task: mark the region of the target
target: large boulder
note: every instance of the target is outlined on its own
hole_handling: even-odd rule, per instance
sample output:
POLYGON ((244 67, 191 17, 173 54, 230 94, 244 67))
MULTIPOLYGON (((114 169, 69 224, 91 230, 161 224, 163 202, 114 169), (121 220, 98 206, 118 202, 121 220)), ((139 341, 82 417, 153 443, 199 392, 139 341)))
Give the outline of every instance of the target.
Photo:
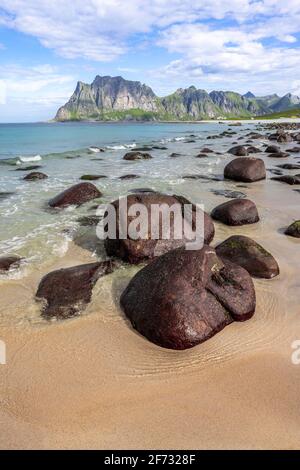
POLYGON ((124 160, 132 161, 137 160, 147 159, 151 159, 153 158, 150 154, 146 152, 134 151, 129 151, 131 152, 127 152, 123 157, 124 160))
POLYGON ((298 238, 300 238, 300 220, 294 222, 286 229, 285 234, 286 234, 293 237, 298 238))
POLYGON ((16 268, 19 266, 22 259, 22 258, 16 255, 11 255, 9 256, 1 256, 0 259, 0 273, 10 271, 8 270, 16 268))
POLYGON ((91 183, 86 182, 77 184, 69 188, 55 197, 49 201, 49 206, 55 208, 63 208, 72 205, 78 206, 96 198, 98 198, 103 194, 91 183))
POLYGON ((154 343, 166 348, 175 349, 187 349, 205 341, 217 333, 234 320, 239 321, 247 320, 254 314, 256 301, 253 283, 248 273, 242 268, 227 261, 223 262, 217 256, 214 249, 205 246, 200 250, 187 250, 180 248, 167 253, 153 261, 135 275, 121 296, 121 305, 134 328, 140 333, 154 343))
POLYGON ((69 268, 57 270, 46 275, 40 282, 36 295, 37 299, 41 299, 45 301, 42 311, 42 316, 48 319, 54 318, 61 319, 69 318, 78 315, 84 310, 91 299, 93 288, 98 279, 104 275, 111 273, 113 269, 113 263, 110 261, 103 261, 94 263, 76 266, 69 268))
MULTIPOLYGON (((134 264, 160 256, 166 252, 184 245, 188 241, 182 230, 180 237, 174 237, 174 225, 175 217, 171 217, 170 232, 170 236, 168 239, 162 238, 162 229, 163 225, 161 217, 156 226, 158 233, 157 239, 151 238, 151 232, 154 228, 151 224, 151 211, 153 206, 164 205, 167 209, 176 204, 179 213, 180 223, 183 225, 184 220, 183 211, 185 204, 191 204, 188 200, 181 196, 174 195, 172 196, 154 192, 131 194, 127 198, 127 214, 120 214, 119 199, 113 202, 116 212, 116 238, 106 238, 105 243, 106 250, 109 256, 116 256, 134 264), (147 218, 142 225, 148 225, 148 230, 146 234, 138 239, 132 239, 129 234, 126 239, 120 237, 120 228, 128 227, 134 218, 128 215, 128 212, 134 204, 142 204, 147 210, 147 218)), ((200 223, 204 222, 204 227, 197 228, 198 234, 203 228, 204 243, 209 244, 214 236, 214 226, 210 216, 200 210, 203 217, 200 223)), ((196 217, 196 207, 192 205, 192 229, 195 229, 196 217)))
POLYGON ((264 163, 262 159, 251 157, 246 158, 237 158, 233 160, 227 164, 224 170, 224 178, 231 179, 236 181, 245 182, 253 182, 261 180, 266 178, 266 172, 264 163))
POLYGON ((216 252, 218 256, 222 258, 222 260, 228 260, 242 267, 248 271, 250 275, 261 278, 273 278, 279 274, 279 267, 276 261, 272 255, 255 241, 248 237, 240 235, 235 235, 230 237, 216 247, 216 252))
POLYGON ((251 224, 255 223, 259 221, 259 217, 257 209, 255 204, 251 201, 247 199, 233 199, 235 200, 228 201, 214 208, 211 213, 211 217, 216 220, 220 221, 227 225, 233 226, 237 226, 247 224, 251 224))

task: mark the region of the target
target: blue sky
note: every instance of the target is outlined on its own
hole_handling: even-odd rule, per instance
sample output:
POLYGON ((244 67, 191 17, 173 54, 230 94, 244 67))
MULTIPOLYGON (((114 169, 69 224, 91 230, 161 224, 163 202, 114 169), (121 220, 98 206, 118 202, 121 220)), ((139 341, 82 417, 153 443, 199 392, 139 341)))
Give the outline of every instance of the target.
POLYGON ((194 86, 208 90, 232 90, 244 93, 250 90, 259 96, 275 92, 281 95, 290 92, 300 95, 300 0, 294 0, 209 0, 129 0, 84 0, 0 0, 0 122, 17 122, 46 120, 53 117, 58 107, 70 97, 78 80, 90 83, 96 75, 121 75, 126 79, 139 80, 151 86, 158 95, 165 95, 180 87, 194 86))

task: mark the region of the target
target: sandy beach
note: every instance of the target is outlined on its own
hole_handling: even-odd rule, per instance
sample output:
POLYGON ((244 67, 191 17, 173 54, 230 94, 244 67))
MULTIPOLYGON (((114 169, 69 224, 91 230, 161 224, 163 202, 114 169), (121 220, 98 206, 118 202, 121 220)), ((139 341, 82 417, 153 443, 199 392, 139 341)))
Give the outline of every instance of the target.
MULTIPOLYGON (((280 266, 281 275, 271 280, 254 279, 258 304, 254 318, 244 323, 233 323, 208 341, 187 351, 167 350, 153 344, 133 330, 119 306, 119 298, 126 285, 140 267, 122 267, 99 280, 94 288, 92 300, 82 316, 64 321, 47 322, 40 317, 41 306, 34 298, 40 279, 51 270, 96 261, 85 241, 94 238, 93 228, 87 228, 81 238, 70 243, 66 253, 53 261, 44 261, 21 277, 1 280, 1 338, 7 346, 7 364, 0 367, 0 448, 17 449, 94 449, 230 449, 297 449, 300 441, 298 394, 300 383, 300 367, 291 363, 292 342, 300 338, 299 299, 300 276, 298 255, 299 241, 283 234, 283 229, 299 216, 299 196, 290 186, 268 180, 246 185, 247 196, 257 204, 261 219, 259 223, 241 227, 231 227, 215 222, 216 233, 212 247, 232 234, 243 234, 253 238, 273 254, 280 266)), ((188 181, 186 192, 191 197, 200 190, 208 211, 224 201, 223 197, 208 192, 208 185, 188 181)), ((229 181, 223 184, 229 189, 238 189, 236 183, 229 181)))

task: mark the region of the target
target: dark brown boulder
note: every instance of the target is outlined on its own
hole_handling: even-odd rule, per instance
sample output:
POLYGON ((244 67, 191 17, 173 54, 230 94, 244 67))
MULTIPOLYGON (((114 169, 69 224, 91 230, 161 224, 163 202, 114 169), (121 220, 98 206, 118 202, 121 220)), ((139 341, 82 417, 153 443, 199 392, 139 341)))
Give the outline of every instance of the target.
POLYGON ((141 334, 154 343, 162 347, 180 350, 190 348, 209 339, 234 320, 243 321, 251 318, 255 310, 255 290, 250 276, 244 269, 227 261, 223 262, 217 257, 214 249, 205 246, 200 250, 187 250, 180 248, 169 252, 153 261, 135 275, 121 296, 121 305, 134 328, 141 334))
POLYGON ((300 184, 300 176, 298 175, 284 175, 280 176, 272 177, 271 179, 291 185, 295 185, 300 184))
POLYGON ((10 271, 8 270, 16 268, 19 266, 22 259, 21 257, 14 255, 10 255, 12 256, 1 256, 0 259, 0 273, 10 271))
POLYGON ((261 180, 266 178, 266 172, 264 163, 262 159, 251 157, 245 158, 237 158, 226 165, 224 172, 224 178, 231 179, 236 181, 245 182, 253 182, 261 180))
POLYGON ((287 152, 292 153, 300 153, 300 147, 295 147, 287 149, 287 152))
MULTIPOLYGON (((147 210, 146 219, 143 226, 148 225, 148 230, 146 236, 138 239, 131 239, 129 235, 124 239, 120 238, 119 225, 120 221, 119 206, 119 199, 113 202, 116 212, 116 225, 117 229, 116 234, 116 239, 106 238, 105 243, 107 254, 111 256, 116 256, 134 264, 157 257, 173 249, 183 246, 188 241, 185 237, 183 231, 181 231, 181 238, 174 238, 174 223, 175 217, 171 217, 170 237, 167 239, 162 239, 162 219, 160 218, 159 223, 157 227, 158 233, 157 239, 151 238, 151 210, 154 205, 163 205, 168 208, 174 205, 177 207, 181 224, 184 222, 183 211, 185 204, 191 204, 188 200, 181 196, 174 195, 172 196, 154 192, 140 193, 132 194, 127 197, 127 204, 128 210, 135 204, 142 204, 147 210)), ((204 212, 203 215, 204 227, 204 243, 209 244, 214 236, 214 225, 209 215, 204 212)), ((122 216, 123 220, 121 227, 128 226, 136 217, 132 216, 128 216, 128 212, 122 216)), ((192 204, 192 218, 193 230, 195 228, 196 214, 195 206, 192 204)), ((199 234, 200 232, 203 227, 199 227, 199 234)))
POLYGON ((33 181, 47 179, 48 177, 47 175, 41 172, 32 172, 28 174, 23 178, 23 179, 27 181, 33 181))
POLYGON ((247 156, 248 154, 247 148, 245 146, 239 145, 237 146, 235 146, 229 149, 228 152, 229 153, 236 156, 247 156))
POLYGON ((265 150, 266 153, 276 153, 280 152, 280 147, 275 145, 270 145, 272 146, 268 146, 265 150))
POLYGON ((222 258, 222 260, 228 260, 242 267, 248 271, 250 275, 261 278, 273 278, 279 274, 279 268, 277 262, 271 254, 255 241, 248 237, 240 235, 236 235, 230 237, 215 248, 218 256, 222 258))
POLYGON ((94 263, 76 266, 69 268, 57 270, 46 275, 41 281, 37 290, 36 297, 45 301, 45 304, 42 310, 42 316, 48 319, 54 318, 63 319, 79 315, 84 310, 91 299, 93 288, 98 279, 104 275, 111 273, 113 269, 113 263, 110 261, 103 261, 94 263))
POLYGON ((233 199, 235 200, 228 201, 220 205, 213 209, 211 213, 211 217, 216 220, 220 221, 227 225, 233 226, 237 226, 247 224, 251 224, 255 223, 259 221, 259 217, 257 209, 255 204, 251 201, 247 199, 233 199))
POLYGON ((296 238, 300 238, 300 220, 294 222, 286 229, 285 234, 296 238))
POLYGON ((201 153, 207 154, 208 153, 213 153, 215 152, 211 149, 207 147, 205 147, 201 149, 201 153))
POLYGON ((137 151, 129 151, 131 152, 127 152, 123 157, 124 160, 135 161, 133 160, 150 159, 154 158, 149 154, 149 153, 137 151))
POLYGON ((254 146, 251 145, 247 147, 247 153, 249 154, 260 153, 261 151, 260 149, 254 146))
POLYGON ((55 197, 49 201, 49 206, 55 208, 63 208, 72 205, 78 206, 96 198, 99 198, 103 194, 91 183, 86 182, 77 184, 69 188, 55 197))

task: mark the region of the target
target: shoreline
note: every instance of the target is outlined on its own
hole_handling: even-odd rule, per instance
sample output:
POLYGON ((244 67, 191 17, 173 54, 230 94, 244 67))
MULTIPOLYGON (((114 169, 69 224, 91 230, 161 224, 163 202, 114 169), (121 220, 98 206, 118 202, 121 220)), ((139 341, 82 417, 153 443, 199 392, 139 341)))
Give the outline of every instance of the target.
MULTIPOLYGON (((300 439, 300 414, 297 397, 300 384, 300 369, 291 362, 292 342, 300 336, 299 299, 300 272, 298 256, 299 240, 284 235, 283 229, 299 216, 299 195, 289 186, 270 179, 243 185, 230 181, 181 180, 173 176, 193 171, 213 176, 222 172, 226 163, 234 157, 226 152, 240 133, 241 127, 236 127, 237 135, 219 142, 202 140, 189 144, 181 141, 168 143, 168 152, 157 150, 152 161, 127 163, 122 160, 124 149, 98 162, 87 155, 82 157, 84 168, 109 174, 109 178, 100 180, 99 186, 108 200, 118 194, 147 184, 155 189, 184 195, 193 201, 204 200, 207 212, 229 200, 212 190, 241 191, 258 206, 260 222, 235 228, 215 221, 216 235, 210 246, 214 247, 231 235, 242 234, 254 239, 273 254, 280 267, 280 275, 272 280, 254 279, 257 298, 256 314, 247 322, 233 323, 204 343, 184 351, 167 350, 153 344, 134 330, 119 306, 119 298, 130 279, 142 267, 123 265, 113 273, 99 279, 94 288, 91 301, 82 315, 69 320, 48 322, 41 318, 41 305, 34 299, 41 277, 54 270, 93 262, 104 257, 102 249, 95 251, 93 227, 87 227, 70 240, 65 251, 44 259, 25 271, 24 276, 0 280, 2 295, 0 308, 1 338, 7 346, 7 364, 0 366, 0 449, 107 449, 298 449, 300 439), (203 160, 195 159, 197 148, 208 145, 223 154, 203 160), (141 181, 130 183, 119 179, 120 175, 133 171, 139 174, 141 181), (178 147, 182 158, 171 159, 169 153, 178 147), (154 174, 149 178, 149 165, 154 174)), ((43 203, 52 196, 51 179, 55 182, 63 168, 70 168, 70 160, 59 160, 60 164, 45 159, 46 170, 49 175, 50 187, 43 187, 43 203)), ((40 182, 25 187, 32 202, 31 210, 43 215, 38 190, 40 182)), ((72 176, 59 180, 55 192, 73 184, 82 173, 82 167, 77 168, 75 162, 79 160, 72 161, 72 176)), ((263 146, 267 138, 252 144, 261 147, 260 157, 264 159, 267 168, 276 167, 280 160, 266 157, 263 146)), ((88 206, 74 211, 74 216, 92 215, 88 206)), ((285 143, 280 146, 285 149, 294 144, 285 143)), ((293 161, 294 156, 289 156, 284 163, 293 161)), ((54 221, 58 220, 60 214, 54 214, 54 221)), ((66 228, 72 223, 67 219, 66 228)), ((58 225, 62 233, 64 225, 58 225)))

